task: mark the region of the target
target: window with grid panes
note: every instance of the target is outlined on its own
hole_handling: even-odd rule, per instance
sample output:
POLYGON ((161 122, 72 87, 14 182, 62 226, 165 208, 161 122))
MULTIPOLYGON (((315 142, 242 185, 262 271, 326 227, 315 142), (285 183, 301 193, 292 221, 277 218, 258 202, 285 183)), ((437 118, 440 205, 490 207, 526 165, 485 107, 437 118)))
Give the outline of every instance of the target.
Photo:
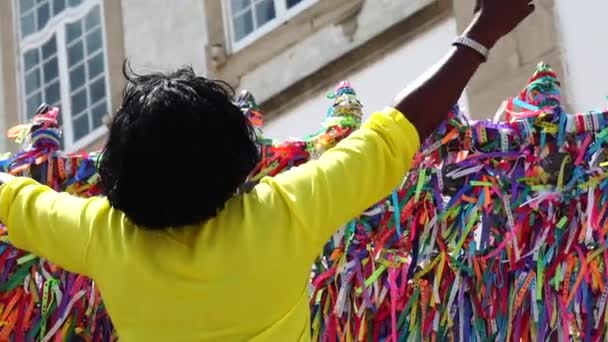
POLYGON ((67 149, 77 148, 101 136, 104 132, 103 117, 109 110, 109 100, 103 18, 102 0, 16 0, 19 23, 19 45, 21 60, 23 107, 26 119, 31 118, 40 104, 44 102, 60 108, 62 114, 60 118, 64 133, 64 142, 67 149))
POLYGON ((229 32, 231 47, 233 51, 239 50, 249 44, 317 1, 318 0, 224 0, 224 5, 227 16, 225 21, 227 30, 229 32))

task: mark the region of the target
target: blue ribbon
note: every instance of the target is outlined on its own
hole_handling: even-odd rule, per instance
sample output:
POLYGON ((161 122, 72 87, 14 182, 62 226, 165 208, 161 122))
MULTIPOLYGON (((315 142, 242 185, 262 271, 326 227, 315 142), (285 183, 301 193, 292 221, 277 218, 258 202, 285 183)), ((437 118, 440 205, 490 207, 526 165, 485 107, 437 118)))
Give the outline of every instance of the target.
POLYGON ((402 234, 400 222, 401 221, 400 214, 400 210, 398 196, 397 190, 392 191, 392 197, 394 218, 397 235, 400 237, 402 234))

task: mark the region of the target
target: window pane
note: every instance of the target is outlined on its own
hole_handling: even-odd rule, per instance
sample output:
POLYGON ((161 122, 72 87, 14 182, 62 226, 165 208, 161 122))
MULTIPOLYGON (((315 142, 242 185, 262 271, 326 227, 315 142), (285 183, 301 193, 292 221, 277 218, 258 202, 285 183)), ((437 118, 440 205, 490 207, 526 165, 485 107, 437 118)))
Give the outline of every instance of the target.
POLYGON ((45 87, 45 100, 48 104, 55 105, 59 103, 60 97, 60 88, 59 81, 57 81, 45 87))
POLYGON ((91 103, 94 104, 101 100, 105 98, 106 93, 105 84, 105 78, 101 77, 103 78, 101 78, 90 85, 90 89, 91 103))
POLYGON ((41 93, 39 92, 38 92, 34 94, 27 98, 26 105, 26 114, 28 118, 32 118, 35 114, 35 113, 38 108, 42 103, 41 93))
POLYGON ((100 127, 103 125, 103 118, 107 113, 108 115, 107 105, 106 101, 102 101, 101 103, 95 106, 92 110, 92 117, 93 129, 100 127))
POLYGON ((87 54, 90 55, 94 53, 102 48, 102 35, 101 28, 99 28, 94 31, 93 32, 88 34, 86 38, 87 48, 87 54))
POLYGON ((22 37, 25 37, 35 32, 35 27, 34 14, 32 11, 31 13, 21 18, 21 29, 22 37))
MULTIPOLYGON (((91 133, 92 129, 103 125, 103 119, 108 112, 110 105, 108 101, 105 56, 103 43, 104 25, 101 5, 96 1, 87 13, 80 11, 88 1, 78 0, 10 0, 18 3, 20 12, 19 19, 20 31, 24 37, 49 29, 49 22, 62 18, 60 15, 70 7, 78 7, 78 21, 70 23, 62 19, 59 31, 49 31, 50 40, 27 42, 36 45, 32 50, 21 49, 23 70, 22 79, 24 109, 31 118, 39 106, 43 101, 57 107, 69 101, 69 115, 73 130, 70 135, 75 139, 69 143, 76 142, 91 133), (59 60, 64 52, 66 56, 67 80, 60 80, 59 60), (61 32, 63 28, 66 32, 64 37, 57 37, 53 32, 61 32), (69 87, 69 97, 61 99, 68 90, 64 88, 69 87)), ((245 24, 247 31, 253 31, 255 10, 251 7, 254 1, 250 0, 234 0, 236 5, 245 7, 244 11, 249 11, 245 24)))
POLYGON ((44 63, 43 67, 44 83, 48 83, 54 80, 58 77, 58 62, 57 57, 55 57, 44 63))
POLYGON ((38 49, 34 49, 27 51, 24 56, 24 61, 25 71, 29 70, 33 67, 39 63, 38 53, 38 49))
POLYGON ((87 104, 87 98, 86 89, 83 89, 77 93, 72 95, 71 99, 72 109, 71 107, 72 113, 75 116, 86 110, 87 104))
POLYGON ((65 8, 65 0, 53 0, 53 15, 57 15, 62 12, 65 8))
POLYGON ((252 11, 248 10, 239 16, 234 18, 234 37, 237 42, 253 31, 253 24, 252 11))
MULTIPOLYGON (((22 51, 23 76, 22 76, 24 109, 31 118, 41 103, 45 102, 57 106, 70 100, 69 115, 73 130, 70 135, 75 139, 69 143, 76 142, 92 132, 93 128, 103 126, 103 120, 109 109, 105 60, 105 53, 103 47, 103 29, 102 7, 95 3, 89 12, 81 12, 77 22, 70 23, 65 20, 59 24, 65 29, 65 40, 49 31, 51 38, 46 41, 30 42, 36 44, 34 49, 22 51), (67 80, 60 82, 59 58, 65 51, 68 73, 67 80), (61 87, 69 87, 69 98, 61 98, 67 89, 61 87)), ((84 0, 10 0, 18 3, 23 14, 18 15, 20 28, 23 37, 48 29, 50 21, 70 7, 84 8, 84 0)), ((246 6, 244 10, 249 12, 245 24, 247 31, 253 31, 255 19, 251 0, 234 0, 236 5, 246 6)))
POLYGON ((67 39, 67 43, 70 43, 82 36, 82 23, 80 21, 73 23, 69 23, 66 25, 66 29, 67 33, 66 32, 67 39))
POLYGON ((231 9, 233 14, 236 14, 246 8, 250 6, 251 6, 251 0, 232 0, 231 3, 231 9))
POLYGON ((95 6, 87 15, 85 19, 85 27, 87 31, 88 31, 97 26, 100 25, 100 18, 101 20, 100 10, 99 6, 95 6))
POLYGON ((70 76, 70 87, 71 91, 74 91, 84 85, 85 81, 85 70, 84 65, 80 65, 69 72, 70 76))
POLYGON ((38 25, 38 30, 40 30, 45 27, 49 20, 50 16, 50 7, 48 3, 44 3, 37 9, 38 25))
POLYGON ((98 53, 97 55, 89 60, 88 63, 89 78, 92 79, 99 75, 100 74, 104 71, 104 61, 103 57, 104 57, 103 53, 98 53))
POLYGON ((22 15, 34 6, 34 0, 20 0, 19 4, 20 6, 20 12, 22 15))
POLYGON ((286 4, 287 8, 291 8, 298 4, 302 2, 304 0, 285 0, 286 2, 286 4))
POLYGON ((40 73, 38 68, 36 68, 26 74, 26 80, 25 85, 27 94, 30 94, 40 89, 40 73))
POLYGON ((81 116, 74 119, 73 122, 74 140, 76 141, 84 137, 88 132, 89 134, 89 119, 87 114, 81 116))
POLYGON ((68 67, 74 66, 76 64, 82 61, 84 57, 83 44, 81 40, 70 47, 68 49, 68 67))
POLYGON ((275 18, 276 14, 273 0, 264 0, 256 4, 256 27, 260 27, 275 18))
POLYGON ((42 56, 43 60, 48 58, 54 55, 56 55, 57 51, 57 48, 55 36, 54 35, 51 39, 42 46, 42 56))

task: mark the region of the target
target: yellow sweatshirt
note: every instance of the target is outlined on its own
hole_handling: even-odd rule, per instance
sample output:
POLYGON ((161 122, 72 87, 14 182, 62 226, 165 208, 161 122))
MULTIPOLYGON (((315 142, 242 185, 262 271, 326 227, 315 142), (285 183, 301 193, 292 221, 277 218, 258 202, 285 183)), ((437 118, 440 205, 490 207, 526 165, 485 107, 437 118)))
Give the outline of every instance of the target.
POLYGON ((86 275, 95 280, 122 341, 310 341, 309 312, 307 288, 312 262, 335 230, 387 195, 399 184, 419 146, 419 137, 414 127, 396 110, 389 109, 374 115, 357 131, 314 161, 272 178, 265 178, 250 193, 232 198, 218 217, 199 225, 158 231, 143 230, 132 224, 122 212, 112 208, 106 198, 83 199, 57 192, 30 179, 18 178, 0 187, 0 221, 7 225, 10 241, 15 246, 52 261, 69 271, 86 275))

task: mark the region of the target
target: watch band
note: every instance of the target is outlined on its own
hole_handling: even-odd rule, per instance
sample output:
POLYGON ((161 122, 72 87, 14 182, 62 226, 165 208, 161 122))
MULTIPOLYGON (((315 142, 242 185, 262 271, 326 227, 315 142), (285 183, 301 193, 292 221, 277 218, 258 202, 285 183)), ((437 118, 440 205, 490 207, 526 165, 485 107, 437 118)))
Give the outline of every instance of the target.
POLYGON ((458 45, 463 46, 465 46, 474 50, 480 54, 486 60, 488 59, 489 55, 489 49, 484 46, 476 41, 470 38, 462 36, 460 36, 454 41, 453 45, 458 46, 458 45))

